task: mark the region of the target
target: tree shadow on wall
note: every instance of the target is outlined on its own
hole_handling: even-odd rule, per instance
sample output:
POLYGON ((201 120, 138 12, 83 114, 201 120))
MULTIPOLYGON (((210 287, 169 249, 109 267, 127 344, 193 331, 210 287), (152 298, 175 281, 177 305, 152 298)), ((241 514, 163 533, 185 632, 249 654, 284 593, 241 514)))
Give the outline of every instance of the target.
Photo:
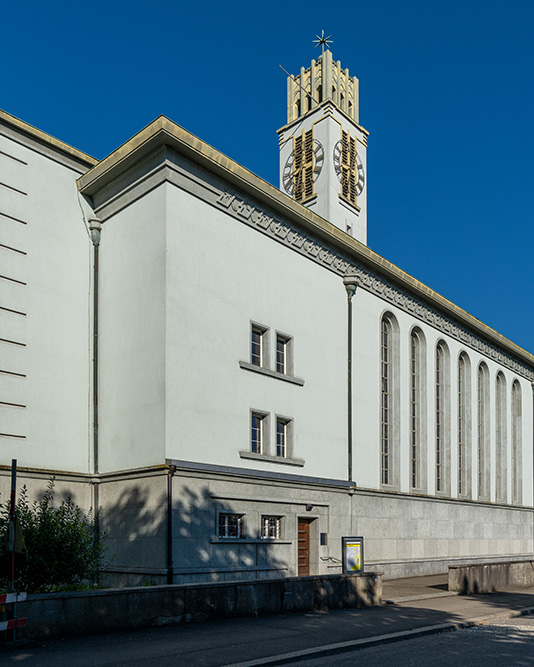
MULTIPOLYGON (((177 475, 173 478, 172 527, 173 583, 192 583, 205 581, 287 577, 291 559, 291 543, 260 538, 260 514, 255 511, 240 511, 230 503, 212 496, 207 483, 192 489, 183 478, 177 475), (225 520, 240 528, 229 528, 225 538, 219 535, 219 524, 225 520)), ((114 556, 114 560, 104 581, 106 585, 168 584, 167 476, 140 479, 133 483, 126 483, 122 491, 102 483, 100 491, 101 525, 107 533, 108 556, 114 556)))

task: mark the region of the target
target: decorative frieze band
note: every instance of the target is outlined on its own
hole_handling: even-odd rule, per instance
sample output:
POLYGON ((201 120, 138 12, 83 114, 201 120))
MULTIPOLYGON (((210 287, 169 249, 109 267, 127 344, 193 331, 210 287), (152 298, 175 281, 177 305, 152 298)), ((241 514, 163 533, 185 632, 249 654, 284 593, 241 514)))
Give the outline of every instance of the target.
POLYGON ((278 241, 315 261, 341 276, 349 275, 354 276, 361 287, 459 341, 528 379, 534 382, 534 373, 531 369, 452 321, 371 271, 352 261, 311 236, 304 233, 289 223, 272 217, 260 208, 226 191, 217 200, 217 204, 224 208, 235 217, 260 230, 278 241))

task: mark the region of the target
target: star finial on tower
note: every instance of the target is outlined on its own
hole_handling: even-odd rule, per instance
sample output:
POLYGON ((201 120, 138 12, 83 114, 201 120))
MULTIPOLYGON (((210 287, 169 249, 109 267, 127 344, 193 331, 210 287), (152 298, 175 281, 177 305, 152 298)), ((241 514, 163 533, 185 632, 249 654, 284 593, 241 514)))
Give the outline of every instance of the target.
POLYGON ((332 38, 331 40, 331 35, 325 38, 325 34, 323 29, 322 32, 321 36, 317 35, 315 36, 318 38, 312 41, 315 43, 315 48, 316 48, 320 45, 322 50, 321 53, 324 54, 325 45, 328 49, 331 42, 332 44, 333 42, 332 38))

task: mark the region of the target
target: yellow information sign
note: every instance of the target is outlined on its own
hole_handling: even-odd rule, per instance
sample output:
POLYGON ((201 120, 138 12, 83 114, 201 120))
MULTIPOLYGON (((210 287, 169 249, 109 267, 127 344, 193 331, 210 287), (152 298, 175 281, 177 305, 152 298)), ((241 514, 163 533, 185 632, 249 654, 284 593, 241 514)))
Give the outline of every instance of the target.
POLYGON ((363 554, 363 537, 342 537, 343 561, 343 569, 344 573, 358 572, 362 572, 364 563, 363 554))

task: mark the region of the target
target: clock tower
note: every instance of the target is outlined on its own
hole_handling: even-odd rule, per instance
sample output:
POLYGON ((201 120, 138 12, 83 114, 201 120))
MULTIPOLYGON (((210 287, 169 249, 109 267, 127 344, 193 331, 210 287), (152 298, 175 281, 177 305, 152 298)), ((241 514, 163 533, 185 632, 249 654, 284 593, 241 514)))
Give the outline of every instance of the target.
MULTIPOLYGON (((367 164, 366 157, 368 132, 359 124, 359 98, 358 79, 349 75, 348 69, 342 70, 340 61, 334 62, 330 51, 326 49, 307 69, 301 68, 300 75, 287 77, 287 124, 278 130, 280 149, 280 189, 362 243, 367 243, 367 164)), ((324 39, 319 43, 326 44, 324 39)))

